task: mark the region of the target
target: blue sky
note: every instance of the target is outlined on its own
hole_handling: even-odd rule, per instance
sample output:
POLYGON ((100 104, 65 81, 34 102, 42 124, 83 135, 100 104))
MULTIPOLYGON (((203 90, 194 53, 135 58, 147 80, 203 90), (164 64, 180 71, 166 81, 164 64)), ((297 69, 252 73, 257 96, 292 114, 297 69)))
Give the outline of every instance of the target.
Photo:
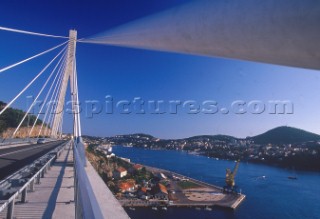
MULTIPOLYGON (((84 113, 81 115, 83 134, 102 136, 143 132, 162 138, 178 138, 204 134, 226 134, 241 137, 251 136, 281 125, 293 126, 320 134, 318 111, 320 107, 320 100, 318 96, 319 78, 319 71, 227 59, 142 50, 90 44, 78 43, 77 48, 77 65, 80 101, 91 100, 105 101, 105 95, 111 95, 115 101, 122 100, 132 100, 136 97, 140 97, 146 101, 151 100, 193 100, 201 103, 206 100, 213 100, 217 102, 218 106, 230 108, 232 102, 238 100, 250 101, 257 100, 266 103, 270 100, 290 100, 294 105, 294 114, 275 115, 267 113, 257 114, 248 113, 243 115, 231 113, 225 115, 219 112, 215 114, 188 114, 180 108, 177 114, 121 114, 117 112, 110 114, 102 113, 91 118, 87 118, 84 113)), ((79 38, 92 36, 139 18, 176 6, 188 1, 178 0, 148 1, 146 0, 80 1, 29 1, 23 5, 20 1, 13 1, 1 2, 0 15, 0 26, 58 35, 68 35, 68 29, 75 28, 78 32, 79 38)), ((0 31, 0 68, 31 56, 63 42, 63 39, 52 39, 0 31)), ((57 53, 53 52, 37 59, 0 74, 0 82, 1 88, 0 99, 8 103, 57 53)), ((36 95, 49 72, 38 80, 14 106, 25 109, 25 95, 36 95)), ((70 116, 66 116, 64 129, 67 133, 71 131, 71 121, 70 116)))

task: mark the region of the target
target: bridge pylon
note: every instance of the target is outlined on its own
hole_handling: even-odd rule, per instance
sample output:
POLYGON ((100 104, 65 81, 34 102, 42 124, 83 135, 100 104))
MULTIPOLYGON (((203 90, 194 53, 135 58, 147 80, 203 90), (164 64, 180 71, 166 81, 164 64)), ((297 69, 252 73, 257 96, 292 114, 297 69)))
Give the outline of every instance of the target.
POLYGON ((81 136, 80 120, 78 100, 78 87, 77 83, 76 64, 75 53, 76 55, 77 31, 75 30, 69 30, 69 38, 67 54, 66 62, 59 94, 58 102, 54 104, 56 104, 56 109, 54 113, 54 118, 52 127, 51 132, 51 138, 58 138, 61 134, 63 119, 65 100, 66 93, 69 81, 70 82, 71 94, 72 105, 72 109, 74 120, 74 128, 73 132, 75 139, 81 136))

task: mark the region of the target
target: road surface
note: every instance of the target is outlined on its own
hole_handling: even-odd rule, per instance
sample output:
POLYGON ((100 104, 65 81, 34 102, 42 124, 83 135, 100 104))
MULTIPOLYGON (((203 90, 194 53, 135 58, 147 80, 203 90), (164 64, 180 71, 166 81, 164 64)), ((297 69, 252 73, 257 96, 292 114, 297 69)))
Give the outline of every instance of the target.
POLYGON ((3 179, 17 171, 23 167, 31 163, 38 158, 42 156, 58 146, 65 142, 66 141, 53 141, 55 142, 50 142, 42 144, 34 144, 26 146, 9 148, 3 149, 0 150, 0 180, 4 180, 3 179))

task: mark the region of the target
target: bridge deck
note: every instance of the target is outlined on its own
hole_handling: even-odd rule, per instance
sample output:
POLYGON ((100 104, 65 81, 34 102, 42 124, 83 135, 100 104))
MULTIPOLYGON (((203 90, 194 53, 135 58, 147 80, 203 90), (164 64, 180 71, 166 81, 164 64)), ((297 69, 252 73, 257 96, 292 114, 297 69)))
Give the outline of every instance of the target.
MULTIPOLYGON (((28 191, 27 198, 27 203, 22 203, 16 202, 14 208, 14 218, 34 218, 32 219, 41 218, 75 218, 74 191, 73 150, 72 152, 71 144, 66 146, 60 156, 41 180, 41 184, 36 184, 34 192, 28 191)), ((6 210, 0 214, 0 218, 5 218, 6 214, 6 210)))

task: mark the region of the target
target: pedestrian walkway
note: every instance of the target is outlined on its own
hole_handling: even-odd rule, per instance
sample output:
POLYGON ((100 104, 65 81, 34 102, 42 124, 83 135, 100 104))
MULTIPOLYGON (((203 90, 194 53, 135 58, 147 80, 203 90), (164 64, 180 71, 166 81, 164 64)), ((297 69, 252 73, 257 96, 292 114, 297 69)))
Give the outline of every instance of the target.
MULTIPOLYGON (((73 158, 72 144, 68 144, 63 150, 61 154, 57 159, 48 172, 41 179, 40 184, 34 184, 34 191, 28 191, 27 196, 27 203, 19 203, 20 199, 15 199, 17 200, 14 207, 14 218, 25 219, 48 218, 75 218, 74 191, 74 181, 73 158)), ((6 218, 6 210, 0 214, 0 218, 6 218)))

